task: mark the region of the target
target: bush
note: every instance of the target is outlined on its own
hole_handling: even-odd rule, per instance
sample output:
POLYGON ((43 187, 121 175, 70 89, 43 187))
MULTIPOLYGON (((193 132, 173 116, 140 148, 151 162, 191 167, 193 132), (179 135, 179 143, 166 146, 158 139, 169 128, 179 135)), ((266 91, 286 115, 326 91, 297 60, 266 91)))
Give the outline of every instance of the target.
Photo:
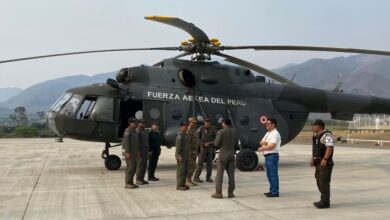
POLYGON ((32 127, 26 126, 17 126, 15 129, 15 130, 12 135, 14 137, 25 137, 23 138, 30 137, 39 137, 39 133, 38 130, 32 127))

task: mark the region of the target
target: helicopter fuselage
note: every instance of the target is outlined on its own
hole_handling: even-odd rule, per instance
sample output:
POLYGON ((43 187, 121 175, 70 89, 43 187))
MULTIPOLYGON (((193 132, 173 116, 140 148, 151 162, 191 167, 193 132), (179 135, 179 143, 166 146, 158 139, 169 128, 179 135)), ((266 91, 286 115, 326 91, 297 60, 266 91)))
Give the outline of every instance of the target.
POLYGON ((218 120, 223 117, 228 117, 232 119, 234 128, 239 132, 242 147, 255 150, 258 146, 258 142, 266 132, 264 125, 268 117, 276 118, 278 122, 277 128, 281 134, 283 144, 287 143, 297 136, 304 126, 310 112, 316 112, 331 113, 334 119, 350 120, 354 113, 390 113, 390 100, 368 96, 351 95, 339 92, 269 83, 261 76, 256 76, 248 69, 242 67, 221 64, 217 62, 198 62, 175 59, 168 59, 163 62, 161 66, 141 66, 123 69, 117 76, 118 86, 99 84, 71 89, 52 107, 48 115, 48 123, 50 128, 60 135, 76 139, 109 143, 120 142, 129 117, 144 118, 149 124, 153 121, 159 122, 163 138, 163 145, 173 146, 179 123, 193 116, 201 123, 205 117, 211 118, 215 127, 219 128, 218 120))

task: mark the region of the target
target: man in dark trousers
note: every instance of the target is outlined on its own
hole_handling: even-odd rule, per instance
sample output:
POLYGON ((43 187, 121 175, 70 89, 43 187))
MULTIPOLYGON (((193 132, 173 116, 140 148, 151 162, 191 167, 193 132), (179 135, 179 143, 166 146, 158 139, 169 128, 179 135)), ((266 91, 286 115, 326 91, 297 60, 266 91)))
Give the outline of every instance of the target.
POLYGON ((136 173, 137 179, 136 183, 139 185, 149 184, 148 183, 145 179, 146 170, 147 166, 147 162, 149 153, 149 148, 148 137, 145 130, 145 120, 141 119, 139 120, 138 121, 138 126, 136 130, 139 136, 140 146, 140 152, 141 156, 137 164, 137 169, 136 173))
POLYGON ((137 159, 139 158, 140 154, 140 148, 139 137, 137 133, 136 134, 137 121, 135 118, 131 118, 128 120, 129 126, 124 132, 123 138, 122 141, 122 146, 124 150, 124 154, 126 162, 125 181, 125 188, 133 189, 138 188, 138 185, 134 184, 134 176, 136 172, 137 164, 137 159))
POLYGON ((226 170, 228 175, 228 198, 234 198, 235 181, 234 177, 235 169, 235 152, 239 147, 239 139, 237 134, 235 130, 231 126, 231 120, 227 118, 222 118, 222 129, 218 132, 214 142, 215 147, 220 149, 217 167, 216 182, 216 193, 211 196, 213 198, 223 199, 222 191, 222 187, 224 171, 226 170))
POLYGON ((188 123, 184 121, 180 123, 180 130, 177 134, 176 139, 176 151, 175 155, 177 162, 177 184, 176 189, 179 190, 184 191, 189 189, 190 187, 185 185, 188 172, 189 150, 189 138, 187 134, 188 127, 188 123))
POLYGON ((151 130, 150 131, 148 136, 149 146, 149 155, 148 176, 148 180, 151 181, 160 181, 158 180, 160 179, 155 176, 155 172, 158 162, 159 157, 161 153, 161 135, 159 130, 159 126, 157 122, 152 122, 151 130))
POLYGON ((315 207, 322 209, 330 207, 330 188, 331 176, 334 164, 333 159, 334 145, 331 131, 325 131, 325 125, 324 121, 320 120, 316 120, 313 125, 313 140, 312 157, 310 161, 310 166, 315 168, 315 176, 318 188, 321 194, 321 200, 313 203, 315 207))
POLYGON ((213 161, 212 155, 213 151, 212 146, 213 146, 213 142, 216 136, 216 134, 215 130, 211 124, 211 119, 207 118, 206 117, 204 125, 199 128, 197 132, 200 140, 200 153, 198 158, 197 165, 194 176, 194 182, 201 183, 203 182, 200 178, 201 173, 203 168, 203 164, 205 161, 207 166, 206 169, 206 181, 209 182, 214 182, 211 178, 212 172, 212 159, 213 161))

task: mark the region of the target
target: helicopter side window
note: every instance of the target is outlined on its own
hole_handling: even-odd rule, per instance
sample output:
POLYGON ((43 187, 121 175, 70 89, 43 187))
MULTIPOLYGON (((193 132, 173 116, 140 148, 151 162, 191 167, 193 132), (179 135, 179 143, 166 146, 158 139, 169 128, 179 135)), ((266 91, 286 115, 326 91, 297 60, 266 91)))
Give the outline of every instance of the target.
POLYGON ((82 99, 82 97, 78 95, 73 95, 71 99, 65 104, 61 111, 61 115, 62 114, 66 116, 71 117, 75 115, 76 111, 77 110, 82 99))
POLYGON ((95 105, 96 105, 97 97, 89 97, 87 96, 84 100, 79 110, 77 115, 77 119, 83 120, 90 119, 91 114, 93 109, 94 109, 95 105))
POLYGON ((101 96, 97 98, 96 103, 91 111, 90 118, 91 119, 98 121, 110 122, 114 122, 113 116, 114 112, 114 98, 110 97, 107 97, 101 96))

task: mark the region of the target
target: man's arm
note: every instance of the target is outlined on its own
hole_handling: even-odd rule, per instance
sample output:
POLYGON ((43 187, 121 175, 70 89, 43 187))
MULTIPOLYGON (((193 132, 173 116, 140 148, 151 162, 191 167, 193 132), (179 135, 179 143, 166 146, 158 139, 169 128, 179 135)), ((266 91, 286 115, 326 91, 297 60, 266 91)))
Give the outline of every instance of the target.
POLYGON ((213 142, 214 146, 218 148, 220 148, 221 140, 221 132, 218 132, 216 137, 214 141, 213 142))

